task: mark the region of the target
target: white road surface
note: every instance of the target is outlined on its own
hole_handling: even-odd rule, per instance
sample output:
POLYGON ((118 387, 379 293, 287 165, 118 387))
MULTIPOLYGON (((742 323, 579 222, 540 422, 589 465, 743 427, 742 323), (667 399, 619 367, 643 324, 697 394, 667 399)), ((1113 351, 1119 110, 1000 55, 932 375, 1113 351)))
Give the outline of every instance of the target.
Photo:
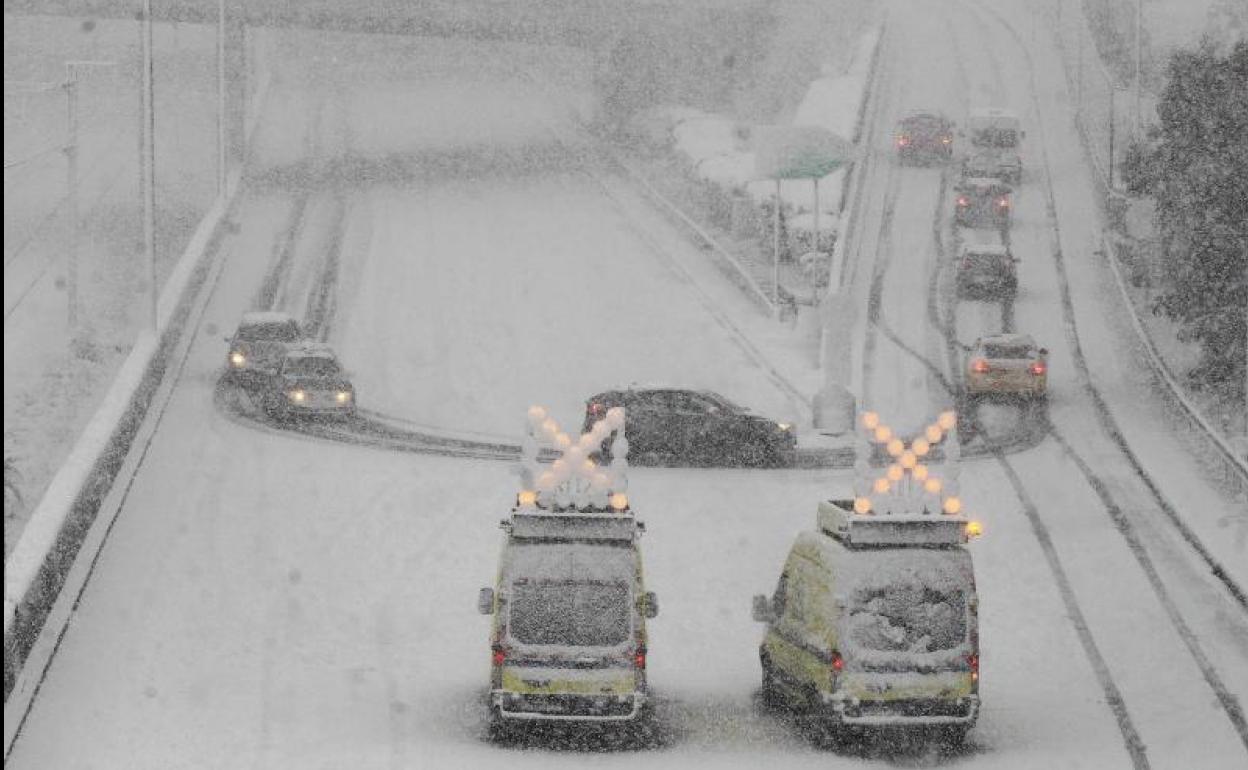
MULTIPOLYGON (((955 383, 941 335, 925 318, 929 279, 942 255, 933 235, 942 180, 935 169, 899 169, 888 159, 890 126, 910 106, 937 106, 956 118, 983 98, 1017 108, 1029 130, 1013 245, 1022 260, 1016 324, 1050 347, 1053 437, 1023 453, 965 464, 962 495, 987 532, 973 547, 981 602, 984 711, 967 749, 948 756, 931 749, 830 753, 756 706, 758 626, 749 620, 750 595, 771 590, 794 533, 812 525, 816 501, 848 479, 832 471, 633 470, 629 493, 648 530, 643 546, 648 582, 664 608, 653 624, 649 671, 668 738, 657 748, 595 752, 494 746, 484 740, 481 696, 487 682, 488 626, 474 609, 475 590, 493 579, 501 518, 516 488, 507 464, 352 448, 237 424, 214 407, 213 386, 224 355, 221 333, 252 303, 286 227, 291 195, 273 190, 252 193, 225 245, 228 262, 165 416, 8 761, 11 768, 337 768, 586 766, 849 767, 881 760, 987 768, 1118 767, 1242 768, 1248 752, 1210 678, 1233 703, 1248 698, 1248 622, 1243 611, 1201 566, 1103 426, 1074 357, 1076 336, 1116 420, 1169 501, 1185 516, 1235 522, 1233 509, 1158 426, 1157 394, 1122 349, 1130 344, 1115 304, 1098 291, 1103 271, 1087 247, 1097 239, 1092 191, 1063 99, 1064 80, 1047 38, 1030 39, 1026 5, 1007 1, 997 11, 1019 26, 1034 57, 979 3, 891 2, 880 120, 868 135, 881 157, 867 183, 861 269, 885 259, 880 311, 894 333, 955 383), (1055 247, 1061 249, 1075 316, 1065 317, 1055 247), (1050 182, 1057 200, 1056 229, 1045 201, 1050 182), (1144 753, 1129 753, 1125 736, 1137 736, 1144 753)), ((518 172, 346 186, 338 301, 331 330, 369 408, 419 423, 492 434, 516 434, 527 405, 544 401, 573 426, 592 391, 640 379, 711 386, 770 415, 793 405, 733 335, 758 325, 715 274, 692 267, 698 286, 672 264, 698 265, 699 250, 632 198, 613 196, 577 162, 545 154, 518 172), (706 310, 710 300, 740 322, 727 327, 706 310)), ((951 397, 928 367, 878 333, 865 402, 914 426, 951 397)), ((324 251, 311 242, 298 247, 282 302, 297 309, 324 251)), ((547 143, 550 123, 572 132, 555 106, 532 98, 521 145, 547 143)), ((967 342, 1001 320, 993 308, 957 310, 957 336, 967 342)), ((799 358, 784 350, 775 361, 795 383, 810 378, 799 358)), ((333 210, 330 192, 313 191, 308 211, 333 210)), ((1230 562, 1245 552, 1226 540, 1209 546, 1230 562)))

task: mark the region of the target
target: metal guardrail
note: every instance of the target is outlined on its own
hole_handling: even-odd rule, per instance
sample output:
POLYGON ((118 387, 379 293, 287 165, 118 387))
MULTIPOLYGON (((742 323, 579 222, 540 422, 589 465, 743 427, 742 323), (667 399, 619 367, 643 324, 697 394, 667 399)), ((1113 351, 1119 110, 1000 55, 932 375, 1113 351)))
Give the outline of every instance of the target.
MULTIPOLYGON (((1110 245, 1102 227, 1101 247, 1136 335, 1146 352, 1150 366, 1158 379, 1168 390, 1190 425, 1207 440, 1224 467, 1224 477, 1242 493, 1248 493, 1248 463, 1208 421, 1189 397, 1168 366, 1141 320, 1127 289, 1120 262, 1110 245)), ((1085 109, 1085 99, 1077 98, 1075 102, 1075 118, 1084 151, 1094 169, 1094 177, 1103 202, 1113 189, 1109 166, 1101 158, 1090 130, 1090 121, 1085 109)), ((1072 72, 1071 53, 1066 44, 1065 26, 1060 18, 1051 27, 1058 49, 1061 54, 1068 88, 1081 92, 1086 83, 1083 77, 1083 48, 1082 43, 1072 72)), ((1086 17, 1081 13, 1077 18, 1066 17, 1066 24, 1086 24, 1086 17)), ((1098 63, 1102 79, 1108 83, 1112 80, 1102 65, 1098 63)), ((1081 41, 1091 34, 1085 29, 1077 29, 1075 33, 1081 41)))

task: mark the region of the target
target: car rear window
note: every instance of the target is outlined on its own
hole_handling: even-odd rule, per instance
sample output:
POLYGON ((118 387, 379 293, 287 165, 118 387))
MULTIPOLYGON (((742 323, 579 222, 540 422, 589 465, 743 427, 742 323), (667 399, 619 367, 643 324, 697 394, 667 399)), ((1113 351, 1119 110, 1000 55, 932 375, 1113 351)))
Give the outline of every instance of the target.
POLYGON ((1016 146, 1018 141, 1017 130, 992 127, 978 130, 975 134, 975 143, 980 145, 1003 148, 1011 148, 1016 146))
POLYGON ((963 643, 967 634, 966 593, 960 590, 944 591, 918 585, 897 585, 862 589, 854 593, 849 604, 848 632, 854 644, 861 648, 875 651, 920 653, 952 649, 963 643))
POLYGON ((513 582, 510 613, 509 634, 516 640, 524 644, 582 646, 614 646, 628 640, 630 630, 630 588, 626 582, 564 581, 530 580, 523 579, 513 582))
POLYGON ((264 323, 249 324, 241 326, 238 331, 238 339, 246 341, 264 341, 295 342, 300 338, 297 326, 290 322, 262 322, 264 323))
POLYGON ((1023 359, 1031 357, 1031 347, 1024 345, 984 344, 984 353, 985 357, 995 359, 1023 359))

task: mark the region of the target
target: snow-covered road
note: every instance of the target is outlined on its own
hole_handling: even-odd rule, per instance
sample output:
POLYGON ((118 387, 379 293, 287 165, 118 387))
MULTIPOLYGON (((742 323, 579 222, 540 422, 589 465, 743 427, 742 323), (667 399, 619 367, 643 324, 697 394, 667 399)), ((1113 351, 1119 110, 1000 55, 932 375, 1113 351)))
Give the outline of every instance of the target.
MULTIPOLYGON (((221 336, 252 303, 289 235, 293 196, 269 190, 252 193, 224 247, 228 260, 162 421, 7 764, 14 768, 610 766, 850 767, 871 759, 975 767, 1241 767, 1246 751, 1227 706, 1248 697, 1248 624, 1243 610, 1205 569, 1121 450, 1088 388, 1096 386, 1163 495, 1184 515, 1232 516, 1227 504, 1139 412, 1155 394, 1116 350, 1128 344, 1115 305, 1099 300, 1095 206, 1068 113, 1060 109, 1064 79, 1045 37, 1030 41, 1031 60, 995 14, 972 0, 946 4, 891 2, 878 124, 867 129, 879 158, 867 180, 860 272, 877 280, 880 318, 911 352, 876 332, 864 401, 907 429, 953 401, 941 381, 957 383, 959 362, 927 315, 930 292, 950 301, 938 263, 955 241, 937 207, 951 205, 939 170, 899 168, 889 158, 891 125, 907 108, 935 105, 958 119, 972 102, 997 101, 1019 110, 1029 130, 1012 247, 1022 259, 1015 324, 1051 349, 1052 436, 1034 450, 966 464, 962 495, 987 532, 973 547, 981 604, 983 714, 966 750, 953 755, 871 746, 866 755, 829 753, 757 706, 759 626, 749 620, 750 595, 771 590, 793 534, 812 525, 816 500, 847 480, 831 471, 633 470, 629 493, 648 530, 643 546, 649 587, 659 593, 663 612, 651 626, 649 671, 665 730, 658 746, 592 753, 486 743, 480 697, 487 680, 487 623, 475 613, 475 591, 494 577, 498 530, 516 482, 505 464, 348 447, 240 425, 216 410, 213 390, 224 352, 221 336)), ((713 387, 769 414, 790 408, 788 397, 734 338, 758 322, 675 229, 581 163, 544 152, 520 171, 311 192, 306 209, 320 223, 299 234, 277 304, 298 310, 312 294, 334 218, 342 214, 336 305, 328 332, 355 374, 363 401, 386 413, 439 427, 511 435, 531 402, 546 402, 566 424, 577 425, 584 397, 610 385, 652 379, 713 387), (729 310, 738 323, 728 328, 706 309, 709 301, 729 310)), ((987 304, 953 312, 960 341, 997 330, 1002 315, 987 304)), ((565 120, 559 108, 530 98, 521 145, 551 142, 544 126, 565 120)), ((799 356, 780 350, 774 361, 799 384, 809 379, 799 356)), ((464 50, 487 89, 506 66, 481 66, 482 50, 464 50)), ((1203 539, 1212 552, 1235 564, 1235 543, 1203 539)), ((1028 10, 1016 1, 999 10, 1027 30, 1028 10)), ((361 131, 331 116, 332 134, 346 141, 361 131)))

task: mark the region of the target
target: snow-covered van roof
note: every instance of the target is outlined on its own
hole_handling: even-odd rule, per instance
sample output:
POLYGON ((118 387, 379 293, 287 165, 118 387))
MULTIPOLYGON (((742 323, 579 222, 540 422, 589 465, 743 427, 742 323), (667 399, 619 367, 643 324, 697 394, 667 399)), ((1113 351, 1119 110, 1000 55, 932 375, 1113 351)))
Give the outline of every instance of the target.
POLYGON ((242 314, 240 323, 244 325, 260 324, 281 323, 293 322, 295 319, 288 313, 276 311, 253 311, 242 314))
POLYGON ((1035 347, 1034 339, 1030 335, 1017 333, 1007 333, 1003 334, 983 336, 978 340, 982 343, 988 343, 1000 345, 1020 346, 1027 345, 1025 346, 1035 347))

